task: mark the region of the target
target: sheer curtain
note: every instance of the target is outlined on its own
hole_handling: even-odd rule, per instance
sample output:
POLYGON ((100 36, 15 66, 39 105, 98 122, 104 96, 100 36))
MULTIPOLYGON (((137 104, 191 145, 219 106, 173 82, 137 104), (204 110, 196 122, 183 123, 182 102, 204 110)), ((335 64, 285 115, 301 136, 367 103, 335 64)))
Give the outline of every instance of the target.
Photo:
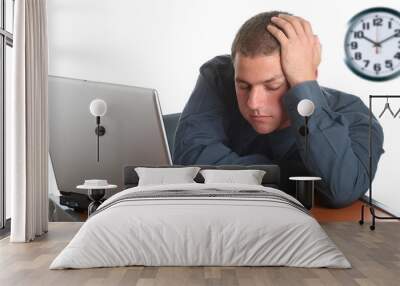
POLYGON ((47 24, 46 0, 15 0, 14 41, 14 63, 12 91, 10 98, 5 98, 9 101, 11 107, 6 113, 6 129, 7 151, 6 164, 8 171, 6 175, 11 191, 11 231, 10 242, 28 242, 48 231, 48 118, 48 85, 47 81, 48 71, 47 24))

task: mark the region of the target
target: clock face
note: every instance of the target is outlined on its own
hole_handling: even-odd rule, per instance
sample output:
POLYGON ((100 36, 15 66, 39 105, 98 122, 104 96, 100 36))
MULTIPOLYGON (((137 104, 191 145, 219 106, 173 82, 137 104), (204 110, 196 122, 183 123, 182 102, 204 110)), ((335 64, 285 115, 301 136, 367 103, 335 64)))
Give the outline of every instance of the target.
POLYGON ((400 12, 387 8, 372 8, 361 12, 353 17, 349 22, 348 30, 345 39, 345 61, 348 67, 356 74, 366 79, 371 80, 380 81, 392 79, 400 75, 400 12))

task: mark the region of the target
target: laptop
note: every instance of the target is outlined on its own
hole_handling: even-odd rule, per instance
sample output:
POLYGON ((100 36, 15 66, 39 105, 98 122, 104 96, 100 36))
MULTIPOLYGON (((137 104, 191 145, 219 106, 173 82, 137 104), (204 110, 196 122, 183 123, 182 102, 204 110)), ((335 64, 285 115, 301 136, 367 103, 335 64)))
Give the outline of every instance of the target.
POLYGON ((86 190, 77 190, 76 186, 82 184, 88 179, 106 179, 109 184, 114 184, 118 186, 115 191, 106 191, 106 198, 123 189, 123 166, 128 165, 172 165, 171 156, 163 121, 158 95, 155 89, 91 81, 53 76, 49 76, 48 102, 49 122, 49 138, 50 156, 58 188, 61 194, 76 193, 86 194, 86 190), (105 134, 99 138, 99 163, 97 159, 97 150, 96 119, 90 112, 89 108, 91 101, 98 98, 105 101, 107 105, 107 112, 101 119, 101 124, 105 129, 105 134))

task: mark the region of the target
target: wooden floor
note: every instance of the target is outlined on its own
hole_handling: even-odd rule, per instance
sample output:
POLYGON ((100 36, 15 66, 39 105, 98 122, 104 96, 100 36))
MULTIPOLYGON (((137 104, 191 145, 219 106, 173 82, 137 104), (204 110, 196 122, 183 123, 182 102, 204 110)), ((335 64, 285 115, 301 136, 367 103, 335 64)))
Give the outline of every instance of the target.
POLYGON ((400 222, 379 222, 375 231, 370 231, 367 223, 362 226, 355 222, 322 223, 323 227, 331 238, 343 252, 352 264, 353 269, 314 269, 283 267, 129 267, 74 270, 48 270, 49 265, 58 253, 63 249, 83 223, 49 223, 49 233, 31 243, 9 243, 8 237, 0 241, 0 285, 4 286, 29 285, 76 285, 165 285, 169 286, 190 285, 344 285, 400 285, 400 222))

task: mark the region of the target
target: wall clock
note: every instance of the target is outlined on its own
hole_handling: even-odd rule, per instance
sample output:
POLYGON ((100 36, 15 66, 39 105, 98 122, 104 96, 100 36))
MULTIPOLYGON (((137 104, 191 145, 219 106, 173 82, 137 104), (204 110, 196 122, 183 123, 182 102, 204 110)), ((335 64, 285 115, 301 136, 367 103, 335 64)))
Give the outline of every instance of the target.
POLYGON ((381 7, 377 7, 362 11, 351 18, 348 24, 348 29, 345 38, 345 62, 352 72, 365 79, 376 81, 382 81, 392 79, 400 75, 400 12, 393 9, 381 7))

